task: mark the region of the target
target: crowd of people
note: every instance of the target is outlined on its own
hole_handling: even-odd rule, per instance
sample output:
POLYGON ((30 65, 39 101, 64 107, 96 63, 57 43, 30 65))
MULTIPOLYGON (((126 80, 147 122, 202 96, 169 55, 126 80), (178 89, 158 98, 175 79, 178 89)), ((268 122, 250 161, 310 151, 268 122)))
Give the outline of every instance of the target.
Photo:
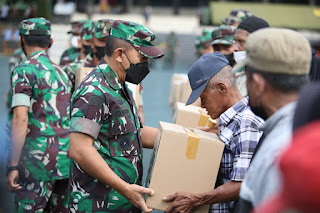
MULTIPOLYGON (((72 21, 71 47, 62 54, 59 66, 51 61, 47 51, 53 43, 50 21, 43 18, 30 18, 22 21, 19 28, 21 46, 10 60, 11 87, 7 95, 9 114, 8 130, 11 146, 7 170, 7 187, 10 192, 15 192, 14 207, 16 212, 151 212, 144 199, 144 194, 152 196, 156 192, 142 186, 142 164, 143 148, 154 148, 158 129, 144 125, 142 105, 136 104, 127 83, 139 85, 149 72, 148 59, 159 59, 165 55, 154 43, 156 35, 144 26, 130 21, 104 19, 96 21, 72 21), (93 69, 77 87, 75 83, 76 74, 81 67, 89 67, 93 69)), ((199 58, 189 70, 188 77, 192 91, 186 105, 192 104, 200 97, 201 105, 212 119, 217 119, 218 125, 211 128, 202 128, 202 130, 216 133, 225 145, 216 183, 204 193, 177 192, 163 198, 163 202, 172 202, 165 212, 188 213, 203 205, 210 205, 210 212, 320 212, 320 206, 316 196, 320 185, 317 175, 320 171, 317 154, 319 147, 319 85, 317 81, 319 61, 308 41, 298 32, 288 29, 270 27, 267 21, 245 10, 233 10, 228 17, 222 20, 223 24, 212 31, 204 30, 202 35, 198 36, 195 45, 199 58)))

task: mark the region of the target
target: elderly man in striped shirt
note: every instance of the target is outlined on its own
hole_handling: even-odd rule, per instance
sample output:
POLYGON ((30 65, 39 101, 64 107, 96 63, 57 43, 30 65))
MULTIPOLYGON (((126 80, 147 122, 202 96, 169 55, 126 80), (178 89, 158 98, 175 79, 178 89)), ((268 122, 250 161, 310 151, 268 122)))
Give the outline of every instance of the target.
POLYGON ((252 112, 248 104, 248 97, 243 97, 240 92, 236 84, 235 76, 230 65, 228 64, 228 60, 220 52, 214 52, 202 56, 191 68, 188 74, 192 91, 186 105, 193 103, 200 95, 202 107, 206 108, 211 118, 218 119, 218 135, 221 141, 225 143, 225 147, 221 162, 217 180, 216 187, 205 193, 198 193, 178 192, 164 198, 165 201, 173 201, 171 205, 165 212, 190 212, 194 209, 201 206, 211 204, 210 212, 228 213, 233 211, 236 202, 239 197, 239 193, 242 182, 246 174, 254 151, 262 134, 259 130, 259 126, 263 123, 263 120, 252 112))

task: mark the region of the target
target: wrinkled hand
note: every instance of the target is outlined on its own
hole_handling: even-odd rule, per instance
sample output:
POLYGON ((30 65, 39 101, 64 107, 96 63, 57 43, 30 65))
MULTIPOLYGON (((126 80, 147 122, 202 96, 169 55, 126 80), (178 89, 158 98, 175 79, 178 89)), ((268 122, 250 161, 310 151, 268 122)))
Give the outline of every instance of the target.
POLYGON ((19 171, 17 170, 13 170, 8 173, 7 182, 7 187, 9 192, 12 192, 20 190, 22 187, 17 182, 17 181, 19 177, 19 171))
POLYGON ((129 185, 124 195, 129 201, 132 204, 136 207, 141 209, 144 212, 150 212, 154 210, 149 208, 148 208, 143 197, 143 194, 146 194, 151 196, 154 194, 153 190, 137 185, 133 184, 129 185))
POLYGON ((198 129, 206 132, 211 132, 217 134, 219 133, 218 125, 216 125, 210 128, 211 127, 198 127, 198 129))
POLYGON ((198 204, 199 199, 196 195, 192 193, 182 192, 177 192, 177 193, 170 195, 162 199, 167 202, 173 201, 171 205, 166 209, 165 213, 189 213, 195 208, 199 206, 198 204))

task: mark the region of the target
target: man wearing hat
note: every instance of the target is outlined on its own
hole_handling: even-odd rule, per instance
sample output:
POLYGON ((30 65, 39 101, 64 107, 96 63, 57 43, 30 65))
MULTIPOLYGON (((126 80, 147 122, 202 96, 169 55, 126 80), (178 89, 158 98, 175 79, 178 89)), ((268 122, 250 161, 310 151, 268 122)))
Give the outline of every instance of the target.
POLYGON ((233 49, 235 41, 234 42, 234 37, 236 28, 232 26, 222 25, 216 29, 212 31, 212 41, 211 45, 213 45, 213 47, 214 51, 218 51, 224 55, 229 55, 233 53, 234 49, 233 49))
POLYGON ((73 91, 75 84, 75 77, 77 68, 82 67, 83 67, 86 61, 92 60, 92 57, 87 55, 92 54, 92 42, 93 44, 92 38, 92 34, 93 24, 91 21, 87 21, 83 26, 80 34, 80 38, 78 40, 78 44, 80 48, 80 55, 72 62, 62 67, 63 70, 68 74, 69 78, 72 82, 73 88, 72 86, 72 91, 73 91))
POLYGON ((70 23, 72 28, 69 32, 68 30, 68 34, 72 34, 70 42, 71 43, 71 47, 63 52, 63 53, 60 59, 60 65, 65 65, 74 61, 80 54, 80 49, 78 45, 78 40, 80 36, 81 31, 83 24, 87 21, 75 21, 70 23))
MULTIPOLYGON (((269 24, 264 20, 260 18, 255 16, 251 16, 243 20, 236 30, 234 40, 235 38, 234 53, 234 58, 237 63, 241 62, 246 56, 246 41, 249 34, 254 32, 260 29, 269 27, 269 24)), ((237 80, 237 84, 240 91, 243 96, 247 96, 246 79, 244 68, 236 70, 235 71, 236 78, 237 80)))
POLYGON ((106 38, 105 55, 94 69, 85 78, 73 94, 70 132, 70 155, 72 159, 69 190, 70 197, 69 206, 71 212, 138 212, 142 211, 147 212, 153 211, 146 206, 142 194, 152 195, 153 191, 140 186, 142 177, 142 148, 153 148, 157 130, 149 127, 142 127, 132 95, 125 82, 139 84, 149 72, 148 63, 148 58, 159 58, 164 55, 162 51, 152 44, 155 34, 143 26, 129 21, 115 20, 111 26, 110 33, 106 38))
POLYGON ((93 39, 92 48, 93 52, 90 53, 85 60, 84 65, 84 67, 93 67, 97 66, 99 62, 104 56, 105 55, 104 50, 106 39, 106 38, 109 34, 109 31, 111 26, 113 22, 113 20, 109 19, 102 19, 97 21, 96 20, 92 34, 93 39))
POLYGON ((195 42, 195 46, 196 50, 198 56, 201 56, 205 54, 206 53, 213 53, 213 48, 211 44, 212 40, 211 33, 209 30, 203 30, 202 35, 198 36, 195 42))
POLYGON ((91 52, 92 52, 92 36, 93 22, 88 20, 83 25, 81 30, 80 37, 78 40, 78 45, 80 49, 80 56, 75 59, 75 61, 79 61, 83 59, 91 52))
POLYGON ((279 164, 281 175, 283 180, 279 192, 266 202, 259 206, 257 208, 255 212, 260 213, 272 213, 295 212, 316 213, 320 212, 319 198, 318 196, 320 192, 320 181, 319 177, 320 173, 320 160, 319 156, 320 148, 320 122, 317 120, 303 127, 294 133, 291 145, 281 156, 279 160, 279 164))
POLYGON ((201 105, 205 108, 212 119, 218 119, 219 131, 218 135, 221 141, 225 143, 225 147, 221 162, 215 189, 214 188, 214 182, 212 189, 205 193, 194 193, 178 192, 164 198, 165 201, 173 201, 171 205, 165 212, 189 212, 193 209, 205 205, 213 204, 210 208, 210 212, 232 212, 234 207, 234 203, 238 198, 241 184, 246 174, 254 150, 262 134, 258 128, 264 121, 253 113, 248 105, 248 97, 243 98, 237 87, 234 74, 228 60, 219 52, 215 52, 211 54, 206 54, 193 64, 188 74, 192 92, 187 102, 188 105, 194 102, 200 95, 201 101, 201 105))
POLYGON ((51 212, 68 212, 67 203, 68 198, 67 193, 70 160, 68 152, 69 148, 69 118, 71 91, 71 82, 68 78, 67 74, 49 59, 47 52, 48 48, 52 45, 51 32, 51 23, 47 20, 43 18, 34 18, 21 21, 20 28, 21 46, 27 57, 26 61, 15 68, 12 74, 12 103, 13 115, 11 133, 12 151, 8 167, 8 174, 7 183, 9 191, 16 192, 15 199, 15 212, 41 212, 45 209, 51 212))
POLYGON ((248 17, 250 17, 254 15, 250 12, 246 10, 239 9, 235 9, 231 11, 230 14, 227 18, 222 19, 222 23, 226 25, 231 25, 237 28, 242 21, 248 17))
POLYGON ((246 66, 247 87, 249 98, 249 104, 253 112, 267 121, 259 128, 263 131, 263 135, 257 147, 246 177, 241 188, 239 206, 239 212, 249 212, 278 191, 281 180, 279 170, 277 164, 279 156, 285 148, 289 145, 292 134, 293 117, 300 88, 308 81, 308 74, 310 69, 311 59, 311 48, 309 42, 301 35, 293 30, 285 29, 266 28, 253 33, 248 36, 246 47, 247 57, 239 66, 246 66))

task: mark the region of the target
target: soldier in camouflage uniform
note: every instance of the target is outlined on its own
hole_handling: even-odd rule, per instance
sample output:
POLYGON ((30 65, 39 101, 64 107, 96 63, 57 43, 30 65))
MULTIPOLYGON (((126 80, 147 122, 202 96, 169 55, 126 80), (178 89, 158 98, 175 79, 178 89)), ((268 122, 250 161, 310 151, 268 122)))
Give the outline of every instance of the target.
POLYGON ((12 128, 12 153, 8 168, 8 190, 16 192, 15 199, 15 212, 41 212, 45 209, 49 211, 62 212, 68 212, 67 205, 67 189, 69 173, 70 160, 68 152, 69 148, 69 120, 71 83, 66 73, 50 60, 46 52, 52 44, 51 33, 51 26, 50 22, 43 18, 33 18, 22 21, 20 25, 20 34, 22 42, 22 47, 26 53, 27 57, 26 61, 15 68, 12 75, 12 107, 13 111, 12 128))
POLYGON ((92 52, 92 38, 93 22, 91 21, 86 21, 83 25, 81 30, 80 37, 78 40, 78 44, 80 48, 80 56, 74 61, 79 61, 85 59, 87 55, 91 52, 92 52))
POLYGON ((228 55, 233 53, 234 51, 234 42, 235 44, 234 37, 236 29, 236 28, 232 26, 222 25, 216 29, 212 31, 212 43, 214 51, 218 51, 222 53, 224 55, 228 55))
MULTIPOLYGON (((106 38, 109 34, 109 31, 111 26, 113 22, 113 20, 109 19, 102 19, 97 21, 96 20, 92 34, 93 39, 92 46, 93 52, 89 53, 85 59, 78 62, 72 63, 71 63, 63 68, 68 74, 70 76, 75 76, 75 75, 77 68, 84 67, 96 67, 105 54, 104 51, 105 46, 106 38)), ((142 86, 141 84, 140 89, 140 94, 138 106, 138 111, 142 121, 144 124, 143 102, 142 91, 143 93, 142 86)), ((73 80, 73 86, 74 84, 74 78, 73 80)))
POLYGON ((71 165, 69 192, 69 206, 71 212, 112 212, 119 213, 140 212, 140 208, 146 212, 153 211, 146 206, 142 194, 153 194, 152 190, 140 186, 142 177, 142 147, 153 148, 157 130, 150 127, 142 127, 132 95, 124 81, 128 81, 137 84, 149 73, 148 66, 148 58, 159 58, 164 55, 162 51, 152 44, 155 34, 143 26, 132 22, 116 20, 111 27, 106 43, 106 55, 100 60, 99 65, 88 74, 73 94, 71 104, 70 143, 70 156, 74 160, 71 165))
POLYGON ((82 29, 80 35, 79 44, 81 51, 80 50, 81 53, 78 58, 74 61, 62 67, 62 68, 68 75, 72 83, 72 91, 73 91, 75 84, 75 76, 77 68, 82 67, 84 67, 85 63, 91 58, 92 60, 92 57, 86 57, 91 54, 92 48, 92 36, 93 24, 91 21, 87 21, 82 27, 82 29))
POLYGON ((250 12, 246 10, 238 9, 236 9, 231 11, 229 17, 222 19, 222 23, 226 25, 231 25, 237 28, 238 26, 245 18, 253 16, 254 15, 250 12))
MULTIPOLYGON (((76 63, 71 63, 68 65, 63 67, 64 70, 68 73, 73 73, 74 77, 76 72, 77 68, 84 67, 96 67, 101 59, 103 58, 104 54, 104 47, 106 39, 106 37, 109 33, 110 28, 113 22, 113 20, 109 19, 103 19, 95 22, 91 34, 92 41, 91 49, 94 51, 87 54, 87 56, 82 60, 74 62, 76 63)), ((89 37, 89 33, 85 36, 89 37)), ((73 82, 74 84, 74 80, 73 78, 73 82)))
POLYGON ((69 33, 67 34, 72 34, 71 39, 71 47, 63 52, 63 53, 60 59, 60 65, 65 65, 72 62, 77 58, 79 57, 80 53, 80 49, 78 45, 78 39, 80 35, 83 24, 87 21, 74 21, 76 22, 71 22, 72 30, 67 32, 69 33))
POLYGON ((214 50, 212 45, 211 44, 212 40, 211 31, 207 30, 203 30, 202 35, 198 36, 195 42, 195 46, 197 54, 199 57, 206 53, 213 53, 214 50))
POLYGON ((91 55, 89 55, 84 65, 84 67, 95 67, 97 66, 99 62, 104 56, 105 55, 104 50, 106 39, 106 38, 109 34, 109 32, 110 28, 113 23, 113 20, 109 19, 103 19, 96 21, 93 32, 93 43, 92 47, 93 51, 91 55))

